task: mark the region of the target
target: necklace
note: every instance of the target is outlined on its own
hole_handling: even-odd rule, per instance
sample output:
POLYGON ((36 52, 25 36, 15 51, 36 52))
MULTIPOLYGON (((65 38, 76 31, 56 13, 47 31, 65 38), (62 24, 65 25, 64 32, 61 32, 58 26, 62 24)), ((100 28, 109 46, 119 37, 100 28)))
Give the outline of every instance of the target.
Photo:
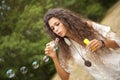
POLYGON ((92 63, 88 60, 87 60, 81 55, 81 51, 79 52, 75 45, 74 45, 72 41, 71 41, 75 50, 77 50, 77 51, 82 59, 83 59, 84 63, 85 66, 90 67, 92 66, 92 63))

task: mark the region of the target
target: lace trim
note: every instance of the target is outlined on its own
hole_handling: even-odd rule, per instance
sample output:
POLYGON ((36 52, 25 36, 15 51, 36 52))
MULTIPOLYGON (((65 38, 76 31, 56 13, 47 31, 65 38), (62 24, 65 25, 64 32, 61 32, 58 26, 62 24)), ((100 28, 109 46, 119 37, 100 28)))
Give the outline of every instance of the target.
POLYGON ((107 33, 111 30, 109 26, 102 25, 94 22, 93 21, 92 25, 95 30, 96 30, 105 37, 106 37, 107 33))
POLYGON ((65 59, 61 56, 59 56, 59 60, 60 64, 62 67, 66 72, 71 73, 73 71, 73 67, 74 61, 72 57, 68 60, 66 62, 65 59))

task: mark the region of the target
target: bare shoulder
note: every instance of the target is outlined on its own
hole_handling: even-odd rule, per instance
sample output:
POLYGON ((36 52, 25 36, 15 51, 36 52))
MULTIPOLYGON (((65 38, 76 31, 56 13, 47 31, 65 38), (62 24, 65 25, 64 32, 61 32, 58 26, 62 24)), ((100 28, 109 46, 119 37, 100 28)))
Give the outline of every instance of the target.
POLYGON ((90 27, 92 27, 92 21, 86 21, 87 25, 90 27))

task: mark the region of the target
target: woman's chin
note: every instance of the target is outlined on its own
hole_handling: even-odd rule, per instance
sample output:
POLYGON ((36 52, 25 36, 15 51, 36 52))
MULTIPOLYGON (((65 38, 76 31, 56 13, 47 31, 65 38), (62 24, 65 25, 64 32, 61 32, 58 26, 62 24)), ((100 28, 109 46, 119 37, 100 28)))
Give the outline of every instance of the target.
POLYGON ((63 35, 59 35, 61 37, 65 37, 63 35))

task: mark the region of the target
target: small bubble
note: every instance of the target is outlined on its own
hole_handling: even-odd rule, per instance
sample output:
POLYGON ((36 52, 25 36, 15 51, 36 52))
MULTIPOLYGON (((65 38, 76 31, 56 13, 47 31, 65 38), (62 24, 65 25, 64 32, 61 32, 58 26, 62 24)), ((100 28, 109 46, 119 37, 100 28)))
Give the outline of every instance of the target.
POLYGON ((48 56, 44 56, 43 59, 44 62, 48 62, 49 61, 49 57, 48 56))
POLYGON ((28 69, 24 66, 23 65, 20 69, 20 71, 22 74, 26 74, 28 71, 28 69))
POLYGON ((12 69, 8 69, 6 73, 6 74, 8 77, 9 78, 13 78, 15 75, 14 71, 12 69))
POLYGON ((5 0, 3 0, 2 3, 3 5, 5 2, 5 0))
POLYGON ((31 34, 31 31, 30 30, 26 30, 26 34, 29 35, 31 34))
POLYGON ((2 58, 0 58, 0 63, 4 62, 4 59, 2 58))
POLYGON ((7 10, 10 10, 11 9, 10 5, 8 8, 7 6, 7 10))
POLYGON ((39 68, 39 63, 37 61, 33 61, 32 65, 33 69, 35 69, 39 68))
POLYGON ((3 16, 3 12, 1 12, 1 16, 3 16))

